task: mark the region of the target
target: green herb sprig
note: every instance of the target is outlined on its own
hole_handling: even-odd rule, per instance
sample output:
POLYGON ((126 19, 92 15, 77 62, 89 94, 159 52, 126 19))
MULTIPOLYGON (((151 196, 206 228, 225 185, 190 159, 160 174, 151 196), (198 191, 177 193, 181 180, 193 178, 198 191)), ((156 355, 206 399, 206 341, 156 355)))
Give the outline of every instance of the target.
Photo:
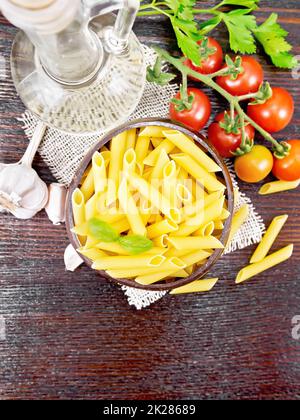
POLYGON ((102 242, 110 243, 111 242, 118 242, 129 254, 136 255, 149 251, 153 248, 153 242, 149 239, 143 236, 137 235, 120 236, 113 227, 109 224, 97 218, 93 218, 88 221, 88 229, 91 235, 94 238, 102 242))
POLYGON ((215 6, 209 9, 197 9, 195 0, 152 0, 150 1, 143 1, 140 9, 139 16, 163 15, 169 18, 175 33, 178 45, 184 55, 194 62, 197 66, 201 64, 201 50, 198 41, 202 39, 215 28, 222 23, 225 24, 228 30, 230 47, 235 53, 252 54, 257 51, 257 42, 261 45, 276 67, 291 69, 297 66, 297 60, 291 53, 292 47, 286 39, 289 33, 278 24, 278 15, 274 13, 269 16, 266 21, 258 26, 256 18, 251 12, 259 8, 260 0, 223 0, 215 6), (199 14, 211 15, 212 17, 204 21, 200 22, 196 19, 199 14), (233 9, 228 10, 232 5, 233 9))

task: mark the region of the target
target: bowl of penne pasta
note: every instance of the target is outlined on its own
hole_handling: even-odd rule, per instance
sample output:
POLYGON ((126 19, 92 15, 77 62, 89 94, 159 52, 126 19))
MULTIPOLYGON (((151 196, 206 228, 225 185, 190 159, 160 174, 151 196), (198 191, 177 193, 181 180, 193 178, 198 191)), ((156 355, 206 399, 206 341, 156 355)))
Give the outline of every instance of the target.
POLYGON ((202 278, 222 256, 229 240, 234 204, 234 193, 231 178, 226 165, 218 153, 203 136, 169 120, 143 119, 123 125, 109 133, 87 152, 69 188, 66 207, 66 226, 71 243, 89 267, 97 271, 104 278, 122 285, 155 291, 171 290, 202 278))

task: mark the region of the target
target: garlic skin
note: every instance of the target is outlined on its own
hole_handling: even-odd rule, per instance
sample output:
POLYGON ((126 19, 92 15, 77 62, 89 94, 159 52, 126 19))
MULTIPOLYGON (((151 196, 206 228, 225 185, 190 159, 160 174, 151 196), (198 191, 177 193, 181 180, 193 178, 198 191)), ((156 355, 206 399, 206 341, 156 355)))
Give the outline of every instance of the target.
POLYGON ((21 163, 20 164, 10 165, 6 165, 0 172, 0 212, 9 212, 17 218, 24 220, 32 218, 37 213, 44 208, 48 200, 48 190, 46 184, 40 179, 35 170, 21 163))
POLYGON ((66 270, 69 271, 73 272, 80 266, 84 263, 84 261, 79 255, 72 245, 70 244, 66 249, 64 255, 64 259, 66 270))
POLYGON ((59 225, 65 222, 66 216, 65 210, 65 206, 67 194, 67 190, 65 186, 57 183, 52 183, 48 188, 49 193, 49 197, 48 202, 45 208, 45 210, 48 216, 50 221, 55 225, 59 225))

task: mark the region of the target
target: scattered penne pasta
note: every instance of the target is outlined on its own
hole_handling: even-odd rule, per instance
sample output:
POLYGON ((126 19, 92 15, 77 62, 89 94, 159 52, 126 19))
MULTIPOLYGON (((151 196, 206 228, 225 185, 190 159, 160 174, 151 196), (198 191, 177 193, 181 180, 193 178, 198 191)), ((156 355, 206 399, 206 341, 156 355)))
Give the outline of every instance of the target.
POLYGON ((250 261, 251 264, 256 263, 263 260, 269 252, 277 237, 282 229, 288 218, 288 215, 283 215, 274 218, 263 238, 253 255, 250 261))
POLYGON ((269 269, 274 267, 287 260, 292 256, 293 250, 293 245, 289 245, 280 250, 266 257, 259 262, 250 265, 242 269, 238 274, 236 278, 236 283, 238 284, 243 282, 269 269))
POLYGON ((276 181, 264 184, 260 189, 259 192, 260 195, 266 195, 287 191, 292 190, 298 188, 300 185, 300 179, 296 181, 291 182, 285 181, 276 181))
POLYGON ((205 279, 197 280, 186 285, 178 288, 173 289, 173 290, 169 293, 173 295, 182 294, 192 293, 207 292, 212 290, 218 281, 218 278, 214 278, 212 279, 205 279))

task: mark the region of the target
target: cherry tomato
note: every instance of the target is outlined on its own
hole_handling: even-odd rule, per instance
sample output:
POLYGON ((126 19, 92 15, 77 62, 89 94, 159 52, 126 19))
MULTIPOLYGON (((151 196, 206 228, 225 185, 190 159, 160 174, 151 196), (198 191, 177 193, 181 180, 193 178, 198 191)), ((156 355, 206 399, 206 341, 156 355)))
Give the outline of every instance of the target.
POLYGON ((269 175, 272 170, 274 159, 272 153, 266 147, 259 145, 255 145, 251 152, 235 159, 235 171, 238 177, 242 180, 249 183, 256 183, 261 181, 269 175))
MULTIPOLYGON (((261 65, 252 57, 248 56, 244 56, 242 59, 242 66, 244 70, 234 81, 230 76, 221 76, 217 77, 216 82, 223 88, 231 94, 235 96, 239 96, 246 95, 250 93, 254 93, 258 91, 261 84, 262 84, 264 77, 264 73, 261 65)), ((226 65, 223 67, 226 68, 226 65)))
POLYGON ((294 102, 292 97, 289 92, 282 88, 274 87, 272 97, 263 104, 252 105, 250 104, 248 105, 247 114, 257 123, 264 129, 270 133, 277 132, 285 128, 290 122, 293 116, 294 112, 294 102))
MULTIPOLYGON (((226 132, 226 129, 222 128, 219 123, 225 123, 225 112, 218 114, 214 121, 210 126, 208 130, 208 138, 211 143, 218 151, 222 157, 227 158, 233 157, 232 151, 233 153, 241 144, 242 138, 241 129, 239 129, 239 134, 229 133, 226 132)), ((245 126, 246 135, 249 140, 253 140, 255 136, 255 130, 250 124, 245 126)))
POLYGON ((275 158, 273 170, 273 174, 279 179, 285 181, 295 181, 300 179, 300 140, 289 140, 285 142, 291 145, 290 154, 282 159, 277 159, 275 158))
MULTIPOLYGON (((196 66, 189 58, 183 63, 193 70, 201 74, 210 74, 215 72, 221 69, 223 62, 223 51, 221 46, 214 38, 208 37, 207 49, 215 51, 210 54, 208 53, 207 57, 202 59, 200 66, 196 66)), ((197 43, 201 46, 204 40, 201 40, 197 43)), ((189 76, 193 80, 197 80, 195 77, 189 76)), ((204 56, 206 53, 204 50, 204 56)))
MULTIPOLYGON (((176 110, 176 105, 173 103, 170 104, 170 115, 171 119, 181 123, 192 129, 192 130, 199 131, 205 126, 208 121, 210 117, 211 111, 211 105, 210 101, 208 97, 205 93, 198 89, 194 88, 188 88, 187 90, 188 96, 192 95, 194 97, 191 110, 184 109, 186 110, 180 111, 176 110)), ((181 98, 180 91, 175 97, 177 100, 181 98)))

